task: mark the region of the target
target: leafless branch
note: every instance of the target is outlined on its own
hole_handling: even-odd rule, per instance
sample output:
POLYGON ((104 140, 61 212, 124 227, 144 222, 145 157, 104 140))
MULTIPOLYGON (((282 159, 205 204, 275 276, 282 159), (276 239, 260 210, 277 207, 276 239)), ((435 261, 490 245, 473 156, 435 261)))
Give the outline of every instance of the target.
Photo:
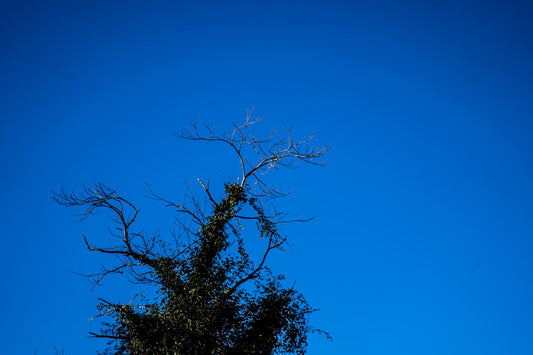
POLYGON ((256 268, 252 270, 249 274, 237 281, 226 293, 226 298, 232 294, 242 285, 248 281, 258 277, 260 273, 264 269, 264 265, 269 255, 272 250, 281 248, 282 245, 286 242, 286 238, 282 238, 281 240, 276 243, 272 237, 268 239, 268 246, 264 252, 261 260, 256 268))
POLYGON ((204 226, 204 222, 202 217, 198 213, 194 212, 188 208, 183 204, 178 204, 163 197, 155 193, 152 188, 148 183, 147 186, 150 193, 147 197, 154 200, 164 202, 167 207, 174 207, 178 213, 184 213, 188 215, 201 226, 204 226))
POLYGON ((317 165, 327 164, 327 160, 321 160, 329 149, 327 146, 321 147, 312 147, 311 142, 314 138, 314 134, 303 140, 295 140, 292 136, 292 127, 285 126, 285 134, 279 138, 277 131, 273 131, 270 136, 263 138, 257 138, 247 132, 248 128, 262 120, 260 119, 252 119, 253 110, 248 110, 245 123, 238 125, 234 124, 234 129, 230 132, 224 132, 218 135, 214 133, 214 128, 204 125, 206 133, 200 128, 199 121, 191 121, 191 129, 183 129, 178 133, 174 133, 175 137, 194 141, 198 141, 206 143, 219 142, 229 146, 237 156, 241 167, 241 176, 237 182, 243 187, 249 178, 255 178, 256 182, 261 182, 259 175, 263 175, 272 169, 280 167, 294 168, 301 162, 317 165), (256 154, 256 159, 248 160, 244 151, 245 146, 256 154))
MULTIPOLYGON (((133 273, 134 268, 140 266, 144 265, 153 267, 157 265, 150 255, 153 248, 140 233, 134 233, 130 231, 132 225, 136 219, 139 211, 132 203, 122 197, 115 191, 100 183, 98 183, 89 188, 85 186, 80 194, 73 192, 66 192, 63 187, 59 192, 53 192, 52 198, 61 205, 71 207, 76 206, 85 207, 85 211, 80 215, 82 220, 88 216, 95 214, 98 209, 105 209, 112 212, 111 220, 117 225, 116 230, 120 231, 121 244, 114 247, 98 247, 91 244, 85 235, 82 236, 88 250, 101 253, 115 255, 119 258, 119 262, 118 266, 110 268, 102 266, 102 272, 90 275, 86 275, 93 283, 93 287, 99 284, 108 274, 122 274, 125 268, 133 273), (142 247, 139 248, 131 238, 136 237, 142 242, 142 247)), ((119 237, 119 235, 110 230, 111 235, 119 237)))

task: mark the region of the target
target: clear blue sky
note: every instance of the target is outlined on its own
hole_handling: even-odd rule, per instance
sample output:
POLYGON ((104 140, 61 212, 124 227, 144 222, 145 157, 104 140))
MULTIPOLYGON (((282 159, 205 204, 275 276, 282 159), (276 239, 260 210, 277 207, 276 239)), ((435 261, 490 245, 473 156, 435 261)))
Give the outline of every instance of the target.
POLYGON ((98 296, 128 300, 134 289, 114 278, 91 294, 89 282, 71 272, 94 272, 105 259, 87 252, 80 235, 105 243, 105 219, 101 216, 76 225, 71 211, 53 204, 49 192, 62 184, 71 189, 101 180, 140 205, 146 230, 166 232, 167 213, 152 201, 143 200, 145 181, 169 197, 181 198, 185 181, 235 175, 235 163, 228 152, 172 139, 171 132, 185 126, 191 116, 225 125, 243 120, 246 109, 255 105, 257 115, 267 117, 261 128, 266 131, 283 121, 294 124, 301 137, 316 131, 318 143, 331 145, 330 166, 281 172, 271 180, 295 191, 282 205, 295 215, 318 216, 314 222, 286 229, 294 247, 272 258, 273 269, 286 274, 320 311, 313 316, 312 323, 333 333, 333 342, 312 336, 307 354, 413 355, 440 354, 533 354, 533 190, 532 186, 533 128, 533 7, 526 1, 224 1, 2 1, 0 8, 0 119, 2 278, 0 336, 4 354, 53 354, 53 344, 68 354, 93 354, 103 343, 87 338, 88 330, 98 330, 98 321, 91 322, 98 296))

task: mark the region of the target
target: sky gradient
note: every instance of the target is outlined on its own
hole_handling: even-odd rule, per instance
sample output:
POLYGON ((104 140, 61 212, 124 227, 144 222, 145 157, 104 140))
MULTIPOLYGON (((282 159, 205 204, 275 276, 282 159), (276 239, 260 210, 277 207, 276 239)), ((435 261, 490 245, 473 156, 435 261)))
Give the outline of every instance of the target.
POLYGON ((93 354, 105 344, 87 337, 88 331, 99 330, 98 321, 91 321, 99 297, 130 300, 135 288, 114 277, 91 293, 89 281, 72 273, 94 273, 106 259, 86 251, 81 235, 106 244, 106 220, 103 214, 77 224, 72 211, 58 206, 50 198, 51 189, 76 189, 85 184, 105 182, 142 208, 140 224, 149 231, 166 233, 172 219, 171 212, 144 197, 146 181, 158 192, 179 200, 185 191, 184 183, 209 178, 213 185, 238 174, 238 165, 228 150, 176 140, 171 134, 195 118, 224 127, 244 120, 246 109, 255 106, 255 116, 266 118, 258 129, 266 133, 285 122, 293 125, 300 138, 316 132, 316 143, 330 145, 329 166, 275 172, 270 181, 294 192, 280 206, 294 215, 317 216, 312 223, 288 226, 286 232, 293 247, 272 257, 271 268, 286 275, 317 309, 311 323, 332 333, 333 342, 312 335, 307 354, 414 355, 533 354, 533 190, 532 186, 533 128, 533 6, 527 1, 264 1, 260 2, 20 1, 7 0, 0 3, 0 126, 2 258, 3 285, 0 297, 4 310, 0 326, 2 352, 13 354, 54 354, 53 345, 69 354, 93 354))

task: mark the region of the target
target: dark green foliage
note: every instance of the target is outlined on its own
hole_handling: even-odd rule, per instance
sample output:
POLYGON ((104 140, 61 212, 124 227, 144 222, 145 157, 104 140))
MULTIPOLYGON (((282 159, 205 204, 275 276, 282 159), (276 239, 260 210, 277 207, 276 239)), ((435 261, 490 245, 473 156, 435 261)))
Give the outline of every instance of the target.
MULTIPOLYGON (((241 159, 243 176, 240 182, 225 184, 225 193, 218 201, 212 196, 208 186, 200 182, 208 196, 211 205, 210 212, 205 215, 164 199, 152 192, 151 198, 162 201, 188 216, 198 227, 194 231, 182 225, 187 236, 186 244, 177 239, 176 248, 168 248, 158 236, 149 238, 130 230, 138 212, 135 206, 102 184, 95 185, 93 189, 86 188, 80 195, 63 191, 53 196, 59 203, 66 206, 86 206, 85 217, 99 208, 112 210, 122 244, 112 248, 97 248, 86 242, 89 250, 119 256, 119 265, 92 277, 97 284, 107 274, 128 271, 136 281, 153 285, 157 288, 158 297, 131 305, 103 301, 98 308, 100 315, 110 317, 101 333, 92 335, 110 339, 110 346, 105 352, 109 354, 198 354, 305 354, 308 332, 316 331, 308 322, 311 309, 304 297, 294 289, 282 286, 282 276, 274 276, 264 264, 271 250, 281 249, 287 240, 279 233, 278 226, 282 215, 265 211, 265 202, 275 194, 270 188, 264 189, 259 193, 250 187, 246 180, 253 177, 258 183, 257 172, 273 167, 263 163, 275 164, 291 158, 307 161, 321 156, 326 150, 301 150, 290 139, 288 148, 270 151, 256 164, 248 167, 242 158, 242 143, 250 144, 252 140, 241 133, 251 122, 247 124, 236 128, 232 135, 223 135, 215 140, 230 144, 241 159), (265 241, 266 246, 261 259, 253 263, 245 250, 241 223, 252 220, 256 225, 256 234, 265 241)), ((182 137, 193 140, 214 141, 213 134, 204 139, 193 125, 194 131, 182 137)), ((268 141, 255 141, 262 144, 268 141)))

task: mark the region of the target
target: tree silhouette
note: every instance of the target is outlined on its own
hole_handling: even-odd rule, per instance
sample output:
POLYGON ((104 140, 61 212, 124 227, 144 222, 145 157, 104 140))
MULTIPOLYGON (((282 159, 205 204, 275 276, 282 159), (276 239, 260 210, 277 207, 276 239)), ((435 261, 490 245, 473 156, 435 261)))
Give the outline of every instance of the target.
POLYGON ((139 210, 135 205, 104 184, 99 183, 82 189, 79 193, 62 190, 53 194, 53 199, 63 206, 84 208, 82 219, 101 209, 111 211, 113 227, 110 233, 121 242, 111 247, 96 246, 83 237, 89 251, 116 256, 116 264, 88 277, 97 285, 109 274, 127 274, 131 281, 155 286, 158 295, 149 299, 141 295, 138 301, 125 304, 100 299, 99 316, 107 316, 110 321, 104 322, 102 332, 90 334, 95 337, 110 339, 106 354, 225 354, 279 354, 283 353, 304 354, 309 332, 328 334, 309 325, 309 315, 314 311, 303 296, 292 287, 285 287, 282 283, 283 276, 273 274, 266 265, 269 254, 275 250, 282 250, 288 241, 280 231, 280 223, 307 221, 303 219, 290 220, 285 213, 278 212, 273 205, 273 200, 287 195, 263 182, 263 176, 272 169, 297 167, 300 162, 321 165, 328 147, 312 148, 312 136, 304 140, 294 140, 291 128, 285 127, 283 134, 275 131, 268 137, 260 139, 249 134, 249 128, 261 120, 252 120, 250 111, 243 125, 236 125, 230 130, 217 133, 215 128, 193 121, 190 128, 174 133, 176 137, 196 142, 224 144, 233 151, 240 165, 239 177, 232 181, 225 181, 223 195, 217 198, 210 188, 209 181, 197 180, 205 193, 207 208, 203 208, 197 197, 187 195, 184 203, 177 203, 156 194, 150 186, 148 197, 162 202, 180 214, 178 229, 171 241, 158 235, 148 236, 134 227, 139 210), (254 233, 265 242, 265 249, 256 261, 246 252, 244 237, 252 238, 254 233))

